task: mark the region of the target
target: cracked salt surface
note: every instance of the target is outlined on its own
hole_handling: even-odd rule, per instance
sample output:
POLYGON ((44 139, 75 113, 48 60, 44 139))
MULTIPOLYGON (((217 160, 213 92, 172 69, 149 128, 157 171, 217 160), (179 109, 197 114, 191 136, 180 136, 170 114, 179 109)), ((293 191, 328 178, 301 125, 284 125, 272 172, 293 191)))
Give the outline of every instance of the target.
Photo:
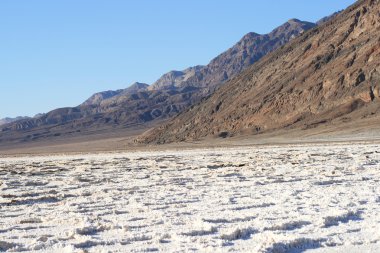
POLYGON ((208 251, 213 252, 380 252, 380 145, 331 144, 326 146, 316 145, 222 149, 210 149, 183 151, 147 152, 61 156, 5 158, 0 159, 0 251, 83 252, 147 252, 151 251, 170 252, 208 251))

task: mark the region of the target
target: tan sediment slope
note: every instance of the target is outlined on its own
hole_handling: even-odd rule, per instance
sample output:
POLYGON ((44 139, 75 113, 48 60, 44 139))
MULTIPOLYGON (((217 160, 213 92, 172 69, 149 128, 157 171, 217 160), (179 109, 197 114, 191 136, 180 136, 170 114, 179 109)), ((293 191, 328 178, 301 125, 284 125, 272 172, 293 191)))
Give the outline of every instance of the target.
POLYGON ((294 128, 302 130, 331 125, 338 129, 347 125, 361 125, 361 122, 369 119, 373 122, 379 122, 380 94, 380 0, 361 0, 321 26, 313 29, 276 51, 265 57, 215 92, 211 97, 178 116, 168 123, 144 134, 137 141, 144 143, 162 143, 200 139, 209 136, 227 137, 242 134, 256 134, 279 129, 290 129, 294 128))

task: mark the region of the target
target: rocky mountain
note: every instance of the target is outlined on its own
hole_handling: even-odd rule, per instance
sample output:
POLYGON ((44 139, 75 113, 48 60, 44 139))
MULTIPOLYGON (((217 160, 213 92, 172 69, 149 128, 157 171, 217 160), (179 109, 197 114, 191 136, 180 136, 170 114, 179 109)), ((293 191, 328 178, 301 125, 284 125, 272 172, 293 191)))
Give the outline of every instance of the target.
POLYGON ((380 0, 361 0, 320 26, 310 30, 279 49, 269 54, 242 73, 225 84, 206 100, 192 107, 169 122, 160 127, 146 133, 138 141, 160 143, 198 139, 208 136, 215 136, 224 137, 242 134, 257 134, 278 129, 291 128, 307 129, 334 122, 344 125, 348 122, 356 122, 366 118, 377 117, 380 111, 380 0))
POLYGON ((192 67, 182 71, 173 71, 166 74, 149 87, 149 90, 171 89, 187 87, 207 88, 212 90, 217 86, 229 79, 232 78, 265 55, 285 44, 292 39, 315 26, 315 24, 301 21, 296 19, 292 19, 274 30, 268 34, 262 35, 251 32, 247 34, 234 46, 215 58, 206 66, 200 66, 192 67))
POLYGON ((103 101, 103 100, 111 98, 120 94, 123 90, 124 89, 121 89, 117 90, 111 90, 100 92, 94 94, 84 102, 83 101, 82 105, 90 105, 102 103, 100 102, 103 101))
POLYGON ((136 82, 132 84, 132 85, 125 89, 121 89, 114 91, 112 90, 96 93, 89 98, 83 103, 82 102, 82 106, 93 105, 99 104, 103 101, 114 97, 118 95, 127 94, 137 93, 146 90, 149 86, 148 84, 136 82))
POLYGON ((0 126, 3 125, 7 124, 20 120, 26 119, 29 117, 25 117, 19 116, 15 118, 12 118, 8 117, 1 119, 0 120, 0 126))
POLYGON ((136 83, 126 89, 96 93, 79 106, 71 108, 60 108, 34 118, 14 122, 10 124, 3 125, 0 132, 0 140, 19 140, 26 141, 48 137, 60 136, 69 133, 82 132, 90 128, 104 128, 127 127, 154 121, 158 121, 172 117, 196 103, 213 92, 225 82, 240 73, 262 57, 272 51, 284 45, 309 29, 315 27, 315 24, 292 19, 274 30, 268 34, 263 35, 248 33, 234 46, 215 58, 207 66, 195 66, 182 71, 172 71, 164 75, 152 85, 136 83))

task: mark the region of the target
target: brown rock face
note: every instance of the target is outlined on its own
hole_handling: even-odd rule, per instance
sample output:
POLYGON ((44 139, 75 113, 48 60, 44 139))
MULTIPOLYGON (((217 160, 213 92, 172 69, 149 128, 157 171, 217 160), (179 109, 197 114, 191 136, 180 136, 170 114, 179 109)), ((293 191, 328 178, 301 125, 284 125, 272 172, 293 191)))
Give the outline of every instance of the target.
POLYGON ((168 123, 145 134, 138 141, 161 143, 197 139, 207 136, 217 136, 224 137, 241 133, 258 133, 270 130, 291 127, 309 128, 341 118, 355 120, 379 113, 380 101, 379 97, 380 77, 380 0, 361 0, 322 25, 311 30, 274 52, 268 55, 216 91, 211 97, 181 114, 168 123))

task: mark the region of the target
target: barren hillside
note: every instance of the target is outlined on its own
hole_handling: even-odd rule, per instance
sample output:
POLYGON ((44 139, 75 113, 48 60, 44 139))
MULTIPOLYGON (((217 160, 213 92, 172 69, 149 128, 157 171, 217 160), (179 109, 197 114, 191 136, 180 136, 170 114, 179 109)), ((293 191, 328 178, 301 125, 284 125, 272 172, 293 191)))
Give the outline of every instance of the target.
POLYGON ((293 128, 307 129, 323 124, 328 124, 333 121, 343 125, 347 122, 359 121, 364 118, 377 117, 379 113, 380 103, 379 95, 380 83, 380 0, 361 0, 322 25, 311 30, 274 52, 268 55, 215 92, 212 96, 177 117, 168 123, 144 134, 138 141, 160 143, 197 139, 208 136, 217 136, 224 137, 247 133, 256 134, 276 129, 293 128))

